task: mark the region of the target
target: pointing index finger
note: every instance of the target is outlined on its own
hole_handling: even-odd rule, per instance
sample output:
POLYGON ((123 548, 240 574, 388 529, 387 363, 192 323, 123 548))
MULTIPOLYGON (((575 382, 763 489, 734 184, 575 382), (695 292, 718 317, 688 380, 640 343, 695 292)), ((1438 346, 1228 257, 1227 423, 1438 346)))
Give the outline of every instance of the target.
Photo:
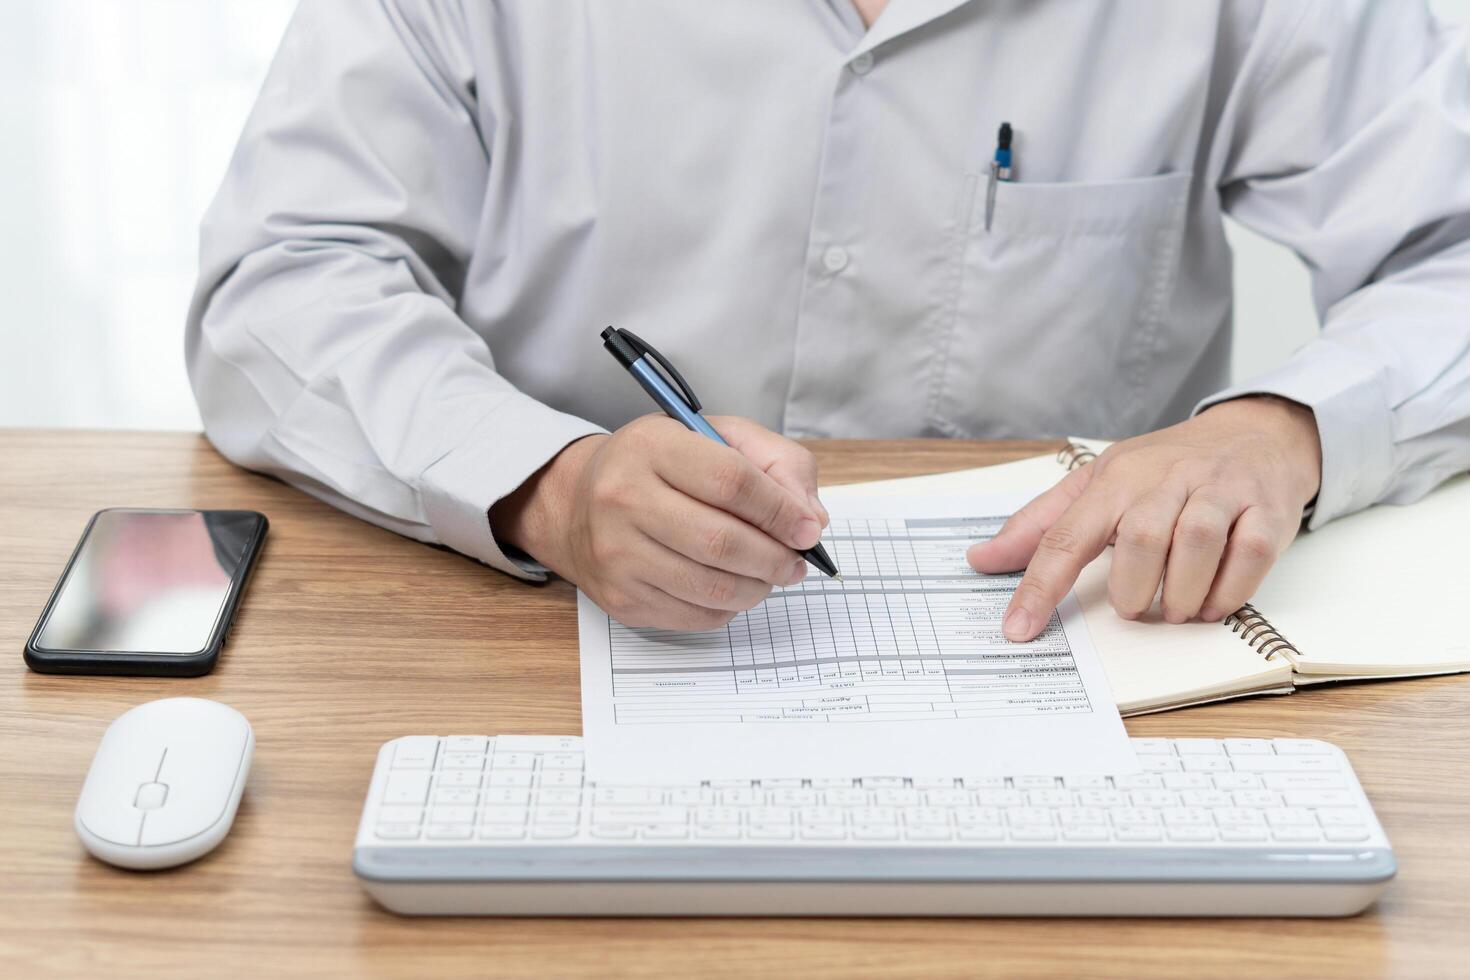
POLYGON ((1004 636, 1013 641, 1028 641, 1044 629, 1057 605, 1075 583, 1083 568, 1101 553, 1106 546, 1116 525, 1118 515, 1116 509, 1100 495, 1084 494, 1045 532, 1009 605, 1003 623, 1004 636))

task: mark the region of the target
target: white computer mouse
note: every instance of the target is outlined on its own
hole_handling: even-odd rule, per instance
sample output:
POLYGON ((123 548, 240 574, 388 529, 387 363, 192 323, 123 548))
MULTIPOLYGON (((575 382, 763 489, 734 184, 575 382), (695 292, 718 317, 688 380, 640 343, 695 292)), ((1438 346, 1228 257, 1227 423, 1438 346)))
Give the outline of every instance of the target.
POLYGON ((75 812, 75 829, 86 849, 100 860, 129 869, 156 869, 179 865, 202 856, 220 843, 232 825, 250 767, 254 743, 252 728, 241 713, 223 704, 199 698, 181 697, 148 702, 123 713, 106 729, 88 773, 75 812))

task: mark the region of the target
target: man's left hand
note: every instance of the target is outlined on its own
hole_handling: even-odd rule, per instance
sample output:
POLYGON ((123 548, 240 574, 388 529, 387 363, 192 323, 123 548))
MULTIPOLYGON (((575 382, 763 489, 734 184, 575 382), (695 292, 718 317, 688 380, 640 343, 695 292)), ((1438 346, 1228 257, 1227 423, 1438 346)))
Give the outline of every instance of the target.
POLYGON ((1269 396, 1252 396, 1219 403, 1184 423, 1111 445, 1096 461, 1076 470, 1013 515, 993 539, 970 547, 967 558, 975 569, 989 574, 1027 569, 1004 616, 1003 632, 1012 641, 1027 641, 1040 633, 1085 566, 1115 542, 1109 581, 1109 600, 1121 617, 1134 620, 1151 609, 1162 582, 1162 612, 1171 624, 1193 619, 1220 620, 1248 600, 1301 526, 1304 507, 1315 497, 1320 483, 1321 450, 1313 412, 1301 404, 1269 396))

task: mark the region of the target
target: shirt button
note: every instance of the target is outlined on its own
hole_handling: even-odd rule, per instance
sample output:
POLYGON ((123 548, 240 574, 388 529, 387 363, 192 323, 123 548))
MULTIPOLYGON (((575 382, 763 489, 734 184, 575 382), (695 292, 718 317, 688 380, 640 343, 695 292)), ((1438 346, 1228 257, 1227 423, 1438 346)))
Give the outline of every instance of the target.
POLYGON ((859 76, 867 74, 874 67, 874 56, 869 52, 862 52, 853 58, 850 62, 850 67, 853 72, 859 76))
POLYGON ((839 246, 833 246, 826 249, 823 255, 823 264, 828 271, 834 273, 839 272, 846 267, 849 261, 849 255, 846 249, 839 246))

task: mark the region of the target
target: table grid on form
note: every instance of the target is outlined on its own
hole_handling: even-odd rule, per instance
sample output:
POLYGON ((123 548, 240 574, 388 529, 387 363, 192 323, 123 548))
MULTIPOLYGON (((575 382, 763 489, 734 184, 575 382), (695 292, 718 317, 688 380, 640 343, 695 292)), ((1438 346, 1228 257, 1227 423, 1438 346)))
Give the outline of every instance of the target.
POLYGON ((1034 642, 1011 644, 1000 633, 1000 619, 1019 576, 980 576, 970 569, 963 555, 969 543, 995 535, 1004 517, 915 519, 835 519, 823 539, 843 573, 841 582, 811 574, 799 585, 775 590, 760 606, 739 615, 721 630, 697 634, 633 628, 609 621, 613 690, 618 724, 672 723, 692 719, 735 722, 825 722, 953 718, 1091 710, 1058 615, 1034 642))

